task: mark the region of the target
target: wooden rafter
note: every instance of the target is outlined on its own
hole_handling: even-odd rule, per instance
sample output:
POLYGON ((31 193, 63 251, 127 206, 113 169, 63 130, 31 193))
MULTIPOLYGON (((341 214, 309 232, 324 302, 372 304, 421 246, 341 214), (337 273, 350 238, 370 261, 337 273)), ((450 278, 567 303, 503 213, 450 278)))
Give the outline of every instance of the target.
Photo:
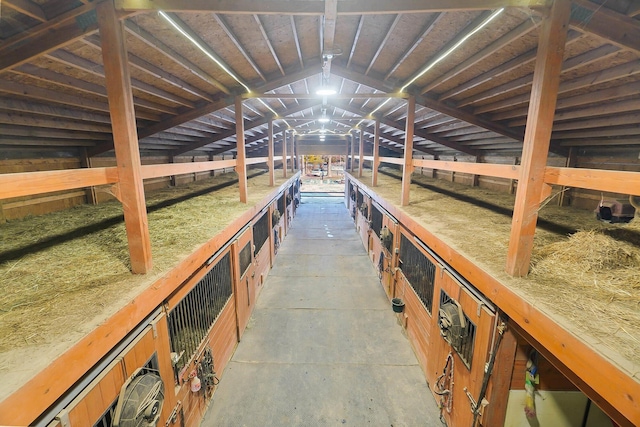
MULTIPOLYGON (((193 0, 186 2, 182 0, 115 0, 116 9, 131 10, 198 11, 228 14, 283 14, 306 15, 323 15, 325 2, 318 0, 292 1, 272 0, 267 3, 259 0, 220 0, 213 2, 206 0, 193 0)), ((426 13, 442 11, 486 10, 509 7, 548 8, 549 0, 439 0, 426 3, 413 0, 398 0, 391 2, 384 0, 369 0, 371 1, 340 2, 338 9, 338 14, 378 14, 401 13, 426 13)))
POLYGON ((29 0, 5 0, 3 3, 4 6, 7 6, 23 14, 28 16, 41 22, 46 22, 47 18, 42 8, 37 4, 29 0))
POLYGON ((285 72, 281 62, 268 36, 260 18, 257 14, 253 16, 264 40, 268 48, 275 63, 280 71, 281 75, 285 75, 285 72))
POLYGON ((224 18, 217 14, 212 15, 216 21, 224 31, 235 46, 256 73, 263 81, 267 80, 263 73, 240 42, 235 34, 229 26, 224 18))
POLYGON ((421 94, 432 91, 440 85, 453 78, 476 64, 492 55, 507 45, 537 28, 539 21, 532 17, 532 18, 525 21, 518 26, 491 43, 467 59, 457 64, 453 68, 430 82, 419 90, 421 94))
POLYGON ((295 17, 292 15, 290 16, 290 20, 292 31, 292 33, 295 45, 298 58, 301 68, 304 68, 304 62, 302 54, 301 48, 295 21, 295 17))
POLYGON ((395 17, 385 35, 382 41, 379 45, 370 62, 367 68, 364 73, 366 76, 372 68, 375 62, 379 56, 385 46, 391 35, 393 31, 398 24, 402 16, 398 14, 395 17))

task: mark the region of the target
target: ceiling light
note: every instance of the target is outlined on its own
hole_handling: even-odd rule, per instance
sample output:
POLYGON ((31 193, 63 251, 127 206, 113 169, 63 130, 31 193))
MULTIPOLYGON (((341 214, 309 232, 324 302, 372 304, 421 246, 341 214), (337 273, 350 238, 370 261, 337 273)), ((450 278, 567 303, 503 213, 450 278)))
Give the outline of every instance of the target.
POLYGON ((328 117, 324 116, 321 117, 317 120, 322 123, 327 123, 331 120, 328 117))
POLYGON ((324 95, 322 96, 330 95, 334 95, 337 93, 335 89, 327 87, 323 87, 323 88, 317 90, 316 93, 318 95, 324 95))

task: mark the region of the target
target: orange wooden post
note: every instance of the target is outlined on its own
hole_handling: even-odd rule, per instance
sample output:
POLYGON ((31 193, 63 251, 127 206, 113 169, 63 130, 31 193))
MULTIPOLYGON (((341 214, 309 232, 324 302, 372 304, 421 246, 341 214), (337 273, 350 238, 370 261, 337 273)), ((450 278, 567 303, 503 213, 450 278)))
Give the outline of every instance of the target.
POLYGON ((555 0, 552 5, 549 16, 545 20, 541 29, 525 134, 521 165, 509 243, 506 272, 514 276, 524 276, 528 273, 541 195, 545 184, 544 177, 552 128, 569 19, 571 0, 555 0))
POLYGON ((364 151, 364 131, 361 127, 360 131, 359 140, 359 156, 358 173, 358 177, 362 177, 363 173, 364 151))
POLYGON ((401 206, 407 206, 409 203, 411 177, 413 170, 413 138, 415 115, 415 107, 416 103, 414 95, 408 98, 407 109, 406 128, 404 151, 404 161, 402 177, 402 187, 401 200, 400 202, 401 206))
POLYGON ((350 157, 351 161, 350 166, 350 171, 353 175, 354 170, 355 156, 355 136, 352 132, 351 137, 350 157))
POLYGON ((296 152, 295 140, 296 140, 295 132, 291 132, 291 171, 293 175, 295 172, 295 158, 297 153, 296 152))
POLYGON ((372 186, 377 186, 378 175, 378 171, 380 160, 379 151, 380 129, 380 120, 376 119, 375 123, 374 140, 373 156, 374 158, 372 168, 372 186))
POLYGON ((285 129, 283 132, 282 148, 282 152, 283 160, 282 158, 283 166, 283 177, 287 179, 287 132, 285 129))
POLYGON ((236 146, 237 150, 236 163, 236 170, 239 179, 240 201, 243 203, 247 203, 248 196, 247 183, 246 155, 245 148, 245 144, 244 125, 242 99, 240 96, 236 96, 235 101, 236 134, 237 145, 236 146))
POLYGON ((131 262, 132 272, 138 274, 146 274, 152 267, 152 257, 144 190, 141 169, 136 122, 123 26, 116 13, 113 2, 103 2, 97 6, 97 17, 100 34, 106 84, 110 111, 115 152, 117 164, 120 199, 122 203, 131 262))
POLYGON ((275 180, 274 159, 274 146, 273 123, 273 118, 268 123, 268 157, 269 179, 269 184, 272 188, 275 184, 275 180))

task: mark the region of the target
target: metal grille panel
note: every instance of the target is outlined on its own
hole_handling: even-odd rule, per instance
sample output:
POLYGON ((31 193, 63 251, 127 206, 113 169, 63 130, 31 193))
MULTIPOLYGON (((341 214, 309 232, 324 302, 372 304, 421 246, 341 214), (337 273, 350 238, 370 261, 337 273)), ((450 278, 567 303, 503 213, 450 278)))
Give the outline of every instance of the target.
POLYGON ((400 255, 401 269, 403 273, 429 313, 432 313, 435 273, 435 264, 421 252, 419 248, 412 244, 406 236, 401 235, 400 255))
POLYGON ((240 276, 243 276, 246 271, 251 263, 251 242, 248 242, 239 253, 240 276))
POLYGON ((168 316, 169 330, 171 345, 171 351, 181 355, 176 368, 181 369, 195 354, 198 347, 219 315, 222 309, 230 298, 232 294, 232 287, 230 257, 228 252, 194 287, 171 311, 168 316))
POLYGON ((382 228, 383 218, 383 216, 379 209, 372 203, 371 210, 371 229, 375 232, 376 236, 380 236, 380 232, 382 228))
POLYGON ((255 247, 255 251, 254 255, 258 254, 269 237, 269 230, 268 217, 265 213, 253 226, 253 238, 255 247))

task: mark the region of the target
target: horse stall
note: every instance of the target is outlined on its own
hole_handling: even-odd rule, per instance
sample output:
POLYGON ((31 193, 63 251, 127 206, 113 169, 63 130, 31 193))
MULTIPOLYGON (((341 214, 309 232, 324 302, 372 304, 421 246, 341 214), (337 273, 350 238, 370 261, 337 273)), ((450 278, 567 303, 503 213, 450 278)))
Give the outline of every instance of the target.
MULTIPOLYGON (((614 242, 615 251, 609 253, 594 231, 575 231, 568 239, 565 233, 581 224, 597 227, 600 223, 591 211, 545 206, 536 234, 541 250, 533 265, 538 268, 527 278, 515 279, 507 277, 497 262, 504 253, 504 241, 509 229, 510 213, 505 207, 513 200, 510 195, 422 176, 413 176, 412 203, 404 208, 398 205, 399 188, 396 171, 384 169, 378 187, 369 188, 361 181, 348 174, 345 187, 350 195, 346 201, 356 223, 364 226, 359 200, 367 200, 370 212, 369 249, 373 264, 380 270, 381 285, 391 300, 399 324, 405 331, 441 411, 441 419, 448 425, 516 426, 543 425, 574 427, 613 425, 611 419, 624 426, 624 418, 617 416, 615 406, 595 392, 589 384, 590 377, 570 363, 584 364, 585 357, 597 358, 606 347, 605 355, 597 366, 607 370, 607 356, 624 363, 614 369, 632 369, 634 341, 625 338, 620 330, 614 334, 603 332, 610 325, 591 318, 578 329, 572 323, 583 316, 573 305, 587 298, 596 298, 591 288, 578 284, 582 293, 579 300, 575 291, 557 284, 564 276, 548 272, 551 268, 566 267, 576 238, 579 242, 578 259, 570 263, 590 262, 589 271, 604 287, 612 270, 627 278, 626 262, 635 262, 634 249, 625 242, 614 242), (577 353, 562 353, 568 339, 583 350, 577 353), (561 304, 563 315, 557 317, 549 304, 550 298, 561 304), (581 343, 581 338, 600 343, 594 347, 581 343), (600 272, 597 266, 603 263, 614 266, 600 272), (547 275, 555 279, 546 286, 547 275), (547 266, 551 259, 560 265, 547 266), (554 255, 558 250, 564 259, 554 255), (617 348, 615 356, 610 348, 617 348)), ((620 297, 614 297, 603 313, 615 314, 617 324, 637 318, 620 297)), ((628 231, 632 243, 634 230, 618 230, 616 235, 623 238, 628 231)), ((581 304, 591 314, 595 308, 581 304)), ((626 331, 634 331, 630 322, 626 331)))
MULTIPOLYGON (((81 289, 74 289, 66 305, 58 305, 58 321, 55 329, 40 331, 48 336, 29 334, 31 339, 2 350, 4 361, 23 359, 30 354, 28 367, 5 376, 2 392, 5 397, 0 417, 35 426, 88 426, 109 427, 117 421, 191 427, 199 424, 250 317, 264 280, 272 265, 276 227, 286 228, 290 223, 273 221, 275 208, 292 190, 296 175, 271 187, 265 181, 266 176, 258 171, 248 180, 255 202, 249 205, 238 202, 235 175, 224 174, 147 194, 157 270, 151 275, 132 275, 127 269, 122 271, 84 247, 85 243, 93 246, 97 238, 103 243, 101 250, 113 250, 119 240, 110 243, 107 236, 118 236, 120 224, 111 217, 113 209, 108 201, 79 210, 69 210, 2 224, 7 237, 23 235, 22 228, 39 231, 43 238, 56 230, 49 223, 62 224, 70 237, 66 241, 59 233, 56 242, 43 248, 31 246, 32 253, 19 263, 4 263, 2 271, 9 280, 15 276, 17 286, 25 268, 32 272, 30 262, 37 262, 43 277, 48 277, 57 295, 67 291, 59 276, 66 273, 60 266, 63 262, 87 265, 93 276, 83 276, 81 289), (193 211, 201 214, 192 218, 195 224, 184 224, 181 220, 183 213, 193 211), (84 223, 86 235, 77 238, 77 223, 84 223), (103 264, 111 269, 108 281, 102 279, 103 264), (86 225, 87 217, 99 222, 90 230, 86 225), (55 264, 42 260, 66 256, 55 264), (82 329, 72 322, 85 323, 90 327, 82 329), (87 306, 97 313, 88 315, 87 306)), ((38 310, 37 298, 33 298, 34 304, 24 307, 16 300, 13 314, 14 334, 26 334, 28 328, 42 328, 33 310, 38 310)), ((35 291, 48 293, 48 287, 41 286, 35 291)), ((21 240, 15 237, 14 244, 20 245, 21 240)))

